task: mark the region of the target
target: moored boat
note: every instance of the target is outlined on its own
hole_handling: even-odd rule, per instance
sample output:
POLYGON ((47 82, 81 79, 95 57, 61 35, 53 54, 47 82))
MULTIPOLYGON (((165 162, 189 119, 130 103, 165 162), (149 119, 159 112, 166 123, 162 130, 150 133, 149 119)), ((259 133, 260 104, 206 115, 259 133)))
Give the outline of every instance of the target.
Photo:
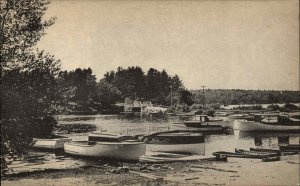
POLYGON ((144 136, 142 140, 146 143, 146 151, 149 152, 167 152, 171 153, 192 154, 199 154, 203 155, 205 152, 205 140, 204 136, 200 133, 198 133, 187 131, 168 131, 164 132, 159 132, 144 136))
POLYGON ((234 130, 245 131, 293 131, 300 132, 300 119, 290 118, 287 116, 280 115, 276 116, 272 115, 271 116, 267 115, 257 115, 254 117, 254 121, 239 120, 235 120, 234 125, 234 130))
POLYGON ((55 136, 51 138, 33 138, 33 143, 32 147, 34 148, 45 149, 55 150, 56 149, 63 149, 64 147, 64 143, 71 141, 71 139, 66 137, 60 136, 55 136))
POLYGON ((221 126, 226 122, 221 119, 211 119, 206 115, 196 115, 191 119, 193 120, 183 121, 183 122, 185 126, 189 127, 200 128, 212 126, 214 127, 217 126, 221 126))

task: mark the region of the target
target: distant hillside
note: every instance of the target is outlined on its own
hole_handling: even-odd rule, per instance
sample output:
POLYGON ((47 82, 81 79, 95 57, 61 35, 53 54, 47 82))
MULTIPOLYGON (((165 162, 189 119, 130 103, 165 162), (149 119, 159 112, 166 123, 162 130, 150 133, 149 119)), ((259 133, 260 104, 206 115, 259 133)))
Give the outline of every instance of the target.
MULTIPOLYGON (((261 90, 246 90, 234 89, 230 90, 224 89, 208 89, 204 91, 205 103, 218 103, 227 105, 230 104, 261 104, 284 103, 300 103, 300 91, 283 91, 261 90)), ((202 90, 189 90, 193 95, 194 102, 202 105, 203 101, 203 95, 202 90)))

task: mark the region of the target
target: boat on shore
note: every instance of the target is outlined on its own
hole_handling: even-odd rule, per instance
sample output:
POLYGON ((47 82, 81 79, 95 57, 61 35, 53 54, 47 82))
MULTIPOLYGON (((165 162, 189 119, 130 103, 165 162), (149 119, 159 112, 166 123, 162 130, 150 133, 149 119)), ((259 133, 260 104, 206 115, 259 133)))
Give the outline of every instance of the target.
POLYGON ((287 145, 280 145, 279 147, 281 151, 292 152, 300 152, 300 144, 289 144, 287 145))
POLYGON ((300 150, 296 151, 295 149, 295 151, 291 151, 282 149, 272 149, 258 148, 254 148, 250 147, 250 151, 255 152, 268 152, 277 153, 282 156, 285 155, 292 155, 300 153, 300 150))
POLYGON ((64 147, 65 153, 72 155, 78 156, 95 158, 104 159, 113 159, 129 161, 138 161, 141 156, 145 154, 146 148, 146 144, 143 142, 134 139, 134 137, 127 136, 123 136, 118 134, 93 133, 89 135, 89 141, 74 141, 67 143, 65 143, 64 147))
POLYGON ((33 138, 33 143, 32 147, 34 148, 41 149, 47 149, 51 150, 62 149, 64 148, 64 143, 71 141, 71 139, 63 136, 51 136, 53 137, 45 138, 33 138))
POLYGON ((146 143, 146 152, 164 152, 168 153, 187 154, 193 154, 204 155, 205 151, 205 138, 202 133, 197 133, 190 131, 185 131, 173 130, 175 131, 170 131, 151 133, 153 134, 145 135, 142 139, 142 141, 146 143))
POLYGON ((244 132, 259 131, 291 131, 300 132, 300 120, 295 118, 291 118, 286 115, 265 115, 261 114, 259 115, 255 115, 253 121, 241 120, 235 120, 234 123, 234 129, 237 130, 244 132))
POLYGON ((268 158, 271 157, 275 157, 279 156, 278 153, 268 152, 256 152, 241 150, 237 150, 234 152, 230 152, 222 151, 214 152, 213 155, 217 157, 224 157, 241 158, 258 159, 268 158))

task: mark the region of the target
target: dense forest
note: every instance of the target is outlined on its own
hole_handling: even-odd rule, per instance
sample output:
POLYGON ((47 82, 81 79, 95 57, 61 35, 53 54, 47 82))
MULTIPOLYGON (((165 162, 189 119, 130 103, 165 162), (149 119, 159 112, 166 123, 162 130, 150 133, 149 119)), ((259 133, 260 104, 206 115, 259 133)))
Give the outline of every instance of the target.
POLYGON ((128 67, 126 70, 120 67, 115 71, 106 72, 103 77, 97 82, 95 76, 90 68, 86 69, 81 69, 79 68, 73 71, 61 71, 57 78, 57 83, 59 87, 64 88, 70 92, 69 96, 71 102, 75 102, 83 104, 85 103, 90 104, 97 103, 106 108, 117 102, 124 102, 125 98, 129 98, 143 100, 149 100, 157 104, 166 105, 170 105, 171 90, 175 101, 178 94, 183 95, 182 99, 184 100, 185 92, 189 92, 184 87, 178 75, 170 76, 165 70, 159 71, 151 67, 146 73, 138 66, 136 67, 128 67))
POLYGON ((100 109, 109 108, 118 102, 124 102, 125 98, 139 99, 143 101, 148 100, 160 105, 170 106, 172 97, 173 106, 180 105, 185 105, 190 106, 194 104, 196 105, 209 104, 222 104, 226 105, 233 104, 262 104, 285 103, 300 103, 299 91, 284 91, 262 90, 244 90, 234 89, 230 90, 220 89, 212 89, 198 90, 187 90, 184 86, 178 75, 171 76, 165 70, 159 71, 157 69, 151 68, 145 73, 142 68, 131 66, 133 67, 123 68, 119 67, 116 71, 112 71, 106 72, 103 76, 103 78, 98 81, 90 68, 86 69, 82 69, 78 68, 73 71, 61 71, 58 76, 57 81, 58 86, 69 91, 68 97, 70 97, 69 101, 82 104, 94 105, 98 105, 100 109))
POLYGON ((230 90, 220 89, 208 89, 204 91, 204 98, 202 90, 191 90, 195 103, 202 104, 204 100, 207 104, 216 103, 227 105, 232 104, 262 104, 285 103, 300 103, 300 91, 285 91, 263 90, 246 90, 234 89, 230 90))

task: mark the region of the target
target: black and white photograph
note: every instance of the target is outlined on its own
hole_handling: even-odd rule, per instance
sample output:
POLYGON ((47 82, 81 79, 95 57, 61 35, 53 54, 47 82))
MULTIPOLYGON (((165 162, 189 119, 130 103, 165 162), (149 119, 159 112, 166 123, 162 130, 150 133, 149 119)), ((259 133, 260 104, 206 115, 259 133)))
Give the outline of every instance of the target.
POLYGON ((0 0, 0 45, 1 77, 0 81, 1 109, 1 186, 90 186, 103 185, 108 186, 131 185, 154 186, 222 185, 231 186, 300 186, 300 100, 299 37, 299 0, 0 0))

